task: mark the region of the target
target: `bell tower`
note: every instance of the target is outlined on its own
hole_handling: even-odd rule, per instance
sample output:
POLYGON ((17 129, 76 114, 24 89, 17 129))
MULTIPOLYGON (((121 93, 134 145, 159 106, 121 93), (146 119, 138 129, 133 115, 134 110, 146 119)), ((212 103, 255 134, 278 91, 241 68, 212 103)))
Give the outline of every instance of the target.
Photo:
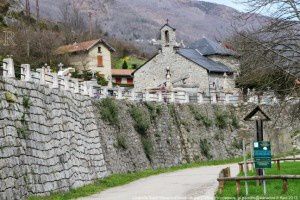
POLYGON ((176 29, 170 26, 169 24, 169 20, 167 20, 167 23, 160 29, 161 35, 161 47, 163 52, 170 50, 173 50, 177 43, 176 42, 176 29))

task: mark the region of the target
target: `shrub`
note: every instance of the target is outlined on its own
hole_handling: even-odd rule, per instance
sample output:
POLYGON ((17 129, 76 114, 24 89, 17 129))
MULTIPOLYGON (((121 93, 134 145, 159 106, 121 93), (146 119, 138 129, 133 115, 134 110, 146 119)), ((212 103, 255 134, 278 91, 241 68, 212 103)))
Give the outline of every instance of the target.
POLYGON ((233 115, 232 118, 232 126, 237 129, 241 128, 240 127, 239 121, 236 115, 233 115))
POLYGON ((210 150, 209 145, 207 139, 203 139, 203 141, 201 138, 200 143, 200 148, 201 154, 205 156, 207 159, 211 159, 212 157, 209 152, 210 150))
POLYGON ((97 77, 97 83, 102 86, 107 86, 108 85, 108 81, 103 77, 97 77))
POLYGON ((227 114, 225 112, 218 110, 215 113, 216 119, 215 117, 216 126, 221 129, 223 129, 227 127, 227 114))
POLYGON ((28 96, 24 96, 23 101, 23 106, 25 109, 29 109, 31 104, 30 102, 30 98, 28 96))
POLYGON ((145 102, 145 106, 146 106, 150 114, 151 120, 154 121, 160 114, 161 116, 162 110, 162 109, 160 105, 157 105, 153 103, 147 102, 145 102))
POLYGON ((150 127, 150 123, 146 116, 147 116, 145 112, 142 111, 139 107, 135 106, 133 106, 132 108, 131 106, 130 112, 131 116, 135 122, 135 129, 138 133, 142 135, 146 135, 146 133, 149 127, 150 127))
POLYGON ((151 156, 153 153, 153 148, 152 143, 150 139, 146 137, 142 137, 142 139, 141 139, 143 147, 145 154, 149 161, 151 161, 151 156))
POLYGON ((191 111, 194 116, 194 117, 197 121, 201 121, 204 125, 206 128, 207 126, 207 128, 212 126, 212 120, 208 118, 208 117, 204 115, 193 107, 191 104, 189 107, 191 111))
POLYGON ((105 98, 107 99, 103 99, 100 103, 99 101, 98 107, 100 110, 101 118, 105 121, 117 127, 120 127, 118 112, 118 107, 113 99, 109 98, 105 98))
POLYGON ((241 149, 243 149, 243 144, 242 140, 240 140, 238 141, 235 137, 232 143, 232 147, 233 147, 240 150, 241 149))
POLYGON ((17 99, 15 95, 9 92, 5 92, 5 97, 7 102, 12 103, 16 102, 17 99))
POLYGON ((116 139, 117 139, 117 146, 118 148, 127 149, 128 148, 127 144, 126 139, 124 136, 120 135, 118 135, 116 139))

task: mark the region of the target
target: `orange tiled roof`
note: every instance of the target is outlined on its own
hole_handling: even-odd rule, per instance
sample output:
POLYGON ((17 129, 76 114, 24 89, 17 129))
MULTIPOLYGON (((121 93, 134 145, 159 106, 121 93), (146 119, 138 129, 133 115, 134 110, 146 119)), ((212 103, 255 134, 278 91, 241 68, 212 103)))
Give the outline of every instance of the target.
POLYGON ((104 41, 100 39, 96 39, 98 40, 92 40, 79 43, 75 43, 71 45, 65 45, 58 48, 55 52, 57 54, 74 53, 74 52, 87 51, 97 44, 97 43, 102 42, 109 50, 114 51, 116 51, 104 41))
POLYGON ((131 76, 131 75, 134 71, 135 70, 127 69, 112 69, 112 75, 115 76, 131 76))

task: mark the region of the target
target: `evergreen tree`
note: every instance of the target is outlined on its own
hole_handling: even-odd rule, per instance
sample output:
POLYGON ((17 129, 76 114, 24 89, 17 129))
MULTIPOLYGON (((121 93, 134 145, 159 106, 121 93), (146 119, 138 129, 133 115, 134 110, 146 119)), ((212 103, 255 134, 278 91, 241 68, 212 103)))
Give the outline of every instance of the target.
POLYGON ((129 68, 127 63, 125 59, 124 62, 122 66, 122 69, 128 69, 129 68))

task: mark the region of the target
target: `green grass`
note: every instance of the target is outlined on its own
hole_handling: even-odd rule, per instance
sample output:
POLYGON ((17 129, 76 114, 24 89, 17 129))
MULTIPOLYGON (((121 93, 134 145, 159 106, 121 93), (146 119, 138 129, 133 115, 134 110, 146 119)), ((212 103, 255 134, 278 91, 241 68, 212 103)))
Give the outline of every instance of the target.
POLYGON ((206 166, 218 165, 230 163, 237 163, 243 160, 240 158, 235 158, 231 159, 224 160, 206 161, 186 164, 169 168, 164 168, 153 170, 153 169, 137 172, 125 174, 115 174, 103 179, 95 181, 94 183, 75 189, 70 190, 69 192, 63 193, 56 193, 49 196, 41 197, 37 197, 35 196, 29 197, 29 200, 66 200, 89 196, 93 194, 98 193, 107 189, 118 186, 124 185, 139 179, 147 177, 164 173, 172 172, 185 169, 206 166))
POLYGON ((143 60, 133 56, 126 56, 126 57, 119 59, 113 61, 113 65, 115 69, 122 69, 122 66, 125 60, 126 60, 127 63, 129 68, 127 69, 134 69, 134 65, 137 65, 135 66, 139 67, 145 63, 145 60, 143 60))
MULTIPOLYGON (((285 198, 293 196, 294 197, 300 197, 300 180, 288 180, 288 190, 286 194, 282 194, 282 180, 267 180, 267 193, 266 197, 280 197, 285 198)), ((265 171, 266 175, 300 175, 300 162, 285 162, 281 164, 281 170, 279 171, 277 170, 276 165, 272 163, 272 168, 265 171)), ((236 197, 236 189, 235 182, 226 182, 223 193, 221 195, 219 192, 215 195, 220 198, 231 197, 236 197)), ((257 186, 255 181, 248 181, 249 189, 249 197, 254 197, 258 196, 260 197, 264 197, 263 192, 263 186, 257 186)), ((245 197, 245 191, 244 182, 241 182, 242 185, 241 190, 241 197, 245 197)), ((250 176, 254 176, 255 175, 254 171, 247 174, 250 176)), ((239 174, 239 176, 243 176, 243 174, 239 174)))

